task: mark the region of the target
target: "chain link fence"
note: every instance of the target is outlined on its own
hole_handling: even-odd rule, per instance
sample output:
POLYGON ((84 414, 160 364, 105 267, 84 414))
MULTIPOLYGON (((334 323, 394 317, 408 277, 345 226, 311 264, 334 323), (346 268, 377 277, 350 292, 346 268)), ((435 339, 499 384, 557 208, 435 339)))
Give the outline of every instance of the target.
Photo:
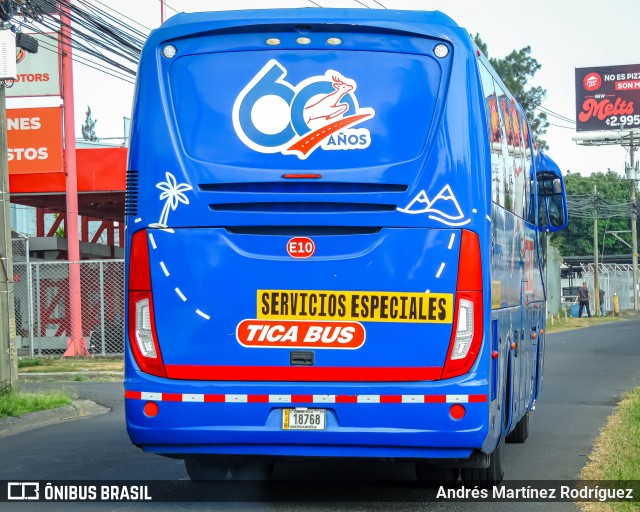
MULTIPOLYGON (((619 306, 620 311, 629 310, 634 310, 633 271, 632 265, 628 264, 598 264, 598 280, 599 288, 605 292, 604 299, 605 311, 609 312, 613 310, 613 298, 614 294, 618 296, 619 306)), ((590 290, 594 290, 594 264, 582 264, 582 275, 590 290)), ((592 307, 595 307, 595 299, 592 299, 592 307)))
POLYGON ((124 354, 124 260, 101 260, 76 262, 58 261, 28 261, 28 238, 13 238, 12 242, 14 263, 14 297, 17 338, 17 343, 21 354, 26 356, 59 355, 65 352, 70 331, 69 270, 71 265, 78 265, 80 269, 80 285, 82 320, 82 335, 85 339, 90 354, 99 356, 124 354))

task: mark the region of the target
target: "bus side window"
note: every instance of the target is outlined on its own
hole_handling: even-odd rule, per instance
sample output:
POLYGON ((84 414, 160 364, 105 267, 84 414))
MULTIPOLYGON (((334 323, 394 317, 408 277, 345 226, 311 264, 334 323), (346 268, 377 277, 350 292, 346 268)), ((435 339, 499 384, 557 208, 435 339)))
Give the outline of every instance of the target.
POLYGON ((535 175, 532 163, 533 157, 533 153, 532 142, 530 136, 530 130, 528 122, 524 115, 521 112, 521 131, 524 147, 524 173, 528 187, 526 193, 525 219, 526 219, 533 224, 537 224, 536 219, 535 204, 535 194, 536 190, 535 185, 535 175))
POLYGON ((515 212, 515 200, 514 195, 515 185, 515 177, 513 155, 513 132, 508 104, 509 100, 503 89, 496 82, 496 90, 498 94, 499 117, 502 133, 502 172, 503 176, 502 183, 504 187, 504 205, 505 209, 511 212, 515 212))
POLYGON ((487 126, 487 135, 489 144, 491 165, 491 197, 493 202, 504 207, 503 161, 502 160, 502 134, 499 117, 499 109, 493 77, 481 61, 479 63, 479 69, 484 98, 487 126))

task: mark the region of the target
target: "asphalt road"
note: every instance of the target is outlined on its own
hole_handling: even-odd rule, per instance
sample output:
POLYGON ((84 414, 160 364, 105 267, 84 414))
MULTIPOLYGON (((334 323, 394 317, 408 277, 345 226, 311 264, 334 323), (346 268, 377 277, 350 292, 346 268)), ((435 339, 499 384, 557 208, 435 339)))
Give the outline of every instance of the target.
MULTIPOLYGON (((585 463, 593 442, 608 415, 612 413, 621 394, 640 384, 640 320, 599 325, 586 329, 548 335, 543 394, 531 418, 529 439, 522 445, 506 445, 506 478, 510 480, 574 480, 585 463)), ((59 383, 83 398, 88 398, 111 409, 111 413, 47 427, 0 439, 0 480, 187 480, 182 462, 142 452, 130 444, 124 427, 122 385, 117 383, 59 383)), ((484 510, 525 510, 574 511, 578 508, 573 503, 416 503, 427 492, 401 481, 412 477, 412 467, 408 464, 369 463, 358 464, 314 463, 277 465, 274 479, 295 488, 297 480, 319 480, 341 476, 346 480, 372 479, 364 495, 381 496, 379 502, 349 501, 363 497, 362 485, 354 481, 361 491, 336 503, 319 502, 332 490, 319 484, 307 503, 148 503, 124 504, 114 503, 74 504, 75 510, 155 510, 271 510, 286 511, 435 510, 459 511, 484 510), (400 501, 403 496, 415 501, 400 501)), ((3 503, 3 510, 23 510, 68 511, 72 506, 67 503, 3 503)), ((27 387, 51 387, 51 384, 32 384, 27 387)))

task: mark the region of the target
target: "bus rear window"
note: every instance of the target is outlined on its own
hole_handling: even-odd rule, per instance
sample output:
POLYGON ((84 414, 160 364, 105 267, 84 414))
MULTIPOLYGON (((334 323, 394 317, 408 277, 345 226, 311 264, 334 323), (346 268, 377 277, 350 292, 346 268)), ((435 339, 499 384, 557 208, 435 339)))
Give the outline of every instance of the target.
POLYGON ((368 167, 416 159, 424 150, 432 125, 441 82, 441 68, 433 58, 425 55, 387 53, 370 51, 298 51, 274 50, 267 51, 210 53, 178 57, 169 69, 169 84, 175 122, 186 154, 194 160, 241 167, 280 168, 321 168, 330 169, 368 167))

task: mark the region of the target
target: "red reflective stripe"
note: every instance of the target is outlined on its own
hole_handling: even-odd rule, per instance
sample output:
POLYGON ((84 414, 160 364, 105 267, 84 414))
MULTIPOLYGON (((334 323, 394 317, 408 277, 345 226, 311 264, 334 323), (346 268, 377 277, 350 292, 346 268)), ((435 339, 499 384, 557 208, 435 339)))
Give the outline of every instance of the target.
POLYGON ((440 376, 443 368, 437 367, 334 367, 246 366, 210 366, 188 365, 166 365, 167 377, 171 379, 223 381, 301 381, 320 382, 405 382, 431 380, 437 380, 440 376))
POLYGON ((381 395, 380 398, 380 403, 402 403, 402 395, 381 395))
MULTIPOLYGON (((249 394, 240 396, 246 396, 249 403, 285 403, 279 401, 275 402, 270 400, 270 395, 264 394, 249 394)), ((374 395, 379 397, 380 403, 403 403, 403 398, 414 397, 414 395, 374 395)), ((325 402, 317 403, 320 405, 328 403, 358 403, 358 397, 364 395, 335 395, 335 402, 325 402)), ((424 403, 447 403, 447 395, 415 395, 423 399, 424 403)), ((204 394, 204 402, 211 402, 220 403, 227 402, 227 395, 223 394, 204 394)), ((161 401, 182 402, 185 395, 177 393, 160 393, 161 397, 161 401)), ((487 402, 488 395, 484 394, 476 394, 474 395, 454 395, 468 398, 468 403, 480 403, 487 402)), ((291 399, 289 403, 313 403, 313 395, 291 395, 291 399)), ((124 398, 142 400, 142 392, 138 391, 127 391, 124 398)), ((420 401, 411 400, 407 400, 406 404, 421 403, 420 401)), ((228 403, 244 403, 241 401, 231 401, 228 403)), ((190 403, 198 403, 198 401, 189 400, 190 403)), ((368 401, 363 403, 376 403, 368 401)))
POLYGON ((446 403, 446 399, 447 399, 446 395, 426 395, 425 398, 425 403, 446 403))
POLYGON ((340 395, 336 396, 336 403, 357 403, 357 396, 355 395, 340 395))
POLYGON ((247 395, 247 401, 250 402, 254 403, 259 402, 269 402, 269 395, 247 395))
POLYGON ((313 395, 292 395, 291 398, 291 402, 294 403, 313 403, 313 395))
POLYGON ((225 402, 225 395, 223 394, 207 394, 205 395, 204 396, 204 401, 207 402, 225 402))

